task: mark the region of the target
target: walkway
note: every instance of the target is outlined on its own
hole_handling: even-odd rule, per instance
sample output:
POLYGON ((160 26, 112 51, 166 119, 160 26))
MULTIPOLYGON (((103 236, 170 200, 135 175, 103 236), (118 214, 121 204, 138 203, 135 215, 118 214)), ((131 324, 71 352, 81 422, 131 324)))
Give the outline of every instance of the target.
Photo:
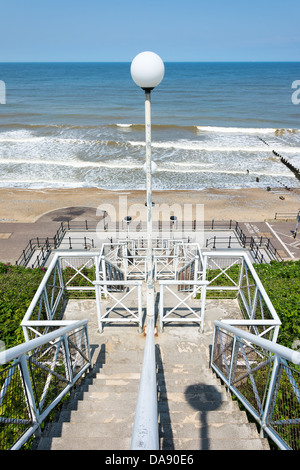
MULTIPOLYGON (((72 207, 65 209, 61 209, 44 215, 36 223, 18 223, 4 222, 0 223, 0 261, 14 264, 24 250, 30 239, 54 237, 62 222, 72 221, 72 224, 80 223, 82 227, 79 231, 73 230, 67 234, 61 248, 69 249, 69 235, 72 240, 72 248, 80 249, 84 247, 85 241, 83 237, 87 238, 88 249, 92 248, 92 242, 98 251, 104 241, 110 241, 110 232, 100 231, 100 239, 95 231, 96 224, 103 218, 95 215, 95 209, 80 207, 72 207), (86 230, 84 225, 87 219, 93 227, 86 230)), ((239 226, 247 237, 253 237, 258 243, 261 237, 269 238, 281 257, 289 259, 300 259, 300 229, 295 240, 293 234, 297 221, 287 221, 273 220, 268 222, 239 222, 239 226)), ((231 237, 231 248, 241 247, 240 243, 233 231, 222 228, 223 221, 214 221, 212 230, 212 221, 207 221, 204 231, 193 232, 187 236, 197 237, 201 247, 206 247, 206 240, 210 240, 209 250, 213 244, 213 236, 217 239, 216 249, 227 249, 229 237, 231 237)), ((127 230, 125 225, 123 234, 127 236, 127 230)), ((229 221, 224 223, 228 225, 229 221)))

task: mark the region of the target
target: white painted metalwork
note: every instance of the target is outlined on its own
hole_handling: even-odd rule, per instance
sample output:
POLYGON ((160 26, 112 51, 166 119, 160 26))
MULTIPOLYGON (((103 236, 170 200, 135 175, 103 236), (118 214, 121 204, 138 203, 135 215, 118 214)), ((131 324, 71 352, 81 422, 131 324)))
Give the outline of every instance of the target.
POLYGON ((154 331, 154 319, 151 317, 147 323, 147 333, 141 377, 140 381, 138 398, 136 408, 134 425, 131 444, 131 450, 159 450, 159 444, 158 421, 157 398, 157 390, 156 369, 155 354, 154 331))
POLYGON ((203 331, 206 294, 206 289, 209 281, 179 280, 159 280, 160 290, 160 300, 159 323, 160 331, 163 331, 163 327, 164 323, 188 323, 193 322, 198 323, 201 331, 203 331), (179 292, 179 286, 188 286, 192 287, 191 292, 187 293, 179 292), (200 300, 191 306, 191 301, 198 293, 201 298, 201 303, 200 300), (164 300, 167 293, 168 295, 168 300, 164 300), (178 303, 174 307, 173 305, 174 301, 178 303))
POLYGON ((211 366, 226 385, 237 397, 254 417, 261 427, 262 432, 266 432, 280 449, 300 450, 300 372, 293 365, 300 366, 300 353, 222 322, 215 321, 214 339, 211 360, 211 366))
POLYGON ((0 422, 1 426, 0 439, 0 448, 16 450, 21 448, 33 433, 38 433, 40 425, 65 394, 69 392, 79 378, 87 371, 91 363, 87 326, 87 320, 73 322, 69 325, 22 344, 9 349, 0 353, 0 363, 7 368, 0 370, 0 422))
POLYGON ((98 280, 93 283, 95 287, 96 295, 97 315, 99 332, 103 332, 103 323, 138 323, 140 331, 142 330, 142 281, 136 280, 138 281, 110 281, 106 280, 102 281, 98 280), (109 288, 117 286, 122 288, 120 293, 111 292, 109 288), (133 306, 128 306, 128 300, 132 293, 134 293, 133 300, 133 306), (127 302, 125 304, 125 298, 127 302))
POLYGON ((281 322, 253 266, 247 253, 243 251, 233 251, 229 253, 220 251, 221 252, 203 252, 203 279, 208 280, 207 291, 236 292, 236 296, 244 318, 238 319, 227 319, 222 321, 228 324, 247 327, 253 334, 264 336, 268 335, 276 343, 281 322), (236 272, 230 272, 231 268, 236 269, 236 272))

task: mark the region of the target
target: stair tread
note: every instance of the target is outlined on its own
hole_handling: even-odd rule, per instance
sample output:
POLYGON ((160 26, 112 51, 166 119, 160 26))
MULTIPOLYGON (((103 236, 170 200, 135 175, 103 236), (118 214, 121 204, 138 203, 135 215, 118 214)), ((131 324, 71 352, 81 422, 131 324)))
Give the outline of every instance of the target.
POLYGON ((192 438, 196 439, 199 438, 216 439, 226 439, 229 435, 232 440, 258 438, 256 426, 252 426, 247 423, 239 423, 238 426, 234 423, 223 423, 219 422, 215 423, 212 422, 208 424, 204 419, 194 423, 175 423, 169 426, 160 426, 160 436, 179 438, 184 438, 188 439, 192 438))
POLYGON ((103 437, 90 438, 86 439, 79 438, 75 436, 71 436, 63 440, 59 438, 49 438, 51 437, 42 438, 38 446, 38 450, 130 450, 131 441, 131 437, 121 438, 115 438, 103 439, 103 437))
POLYGON ((269 450, 268 444, 265 440, 257 438, 249 439, 250 438, 234 440, 229 437, 226 439, 194 439, 190 438, 180 439, 169 439, 161 438, 160 443, 160 449, 163 450, 269 450))

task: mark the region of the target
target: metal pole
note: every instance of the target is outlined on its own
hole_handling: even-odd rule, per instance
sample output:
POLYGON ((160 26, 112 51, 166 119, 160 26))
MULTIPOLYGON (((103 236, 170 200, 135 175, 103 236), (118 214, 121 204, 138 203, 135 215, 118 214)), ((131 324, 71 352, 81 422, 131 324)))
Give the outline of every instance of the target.
POLYGON ((146 149, 146 180, 147 202, 147 319, 154 317, 154 293, 153 270, 153 260, 152 237, 152 179, 151 172, 152 174, 151 153, 151 90, 145 88, 145 127, 146 149))
POLYGON ((300 212, 298 212, 297 219, 296 219, 297 221, 296 226, 293 237, 296 238, 299 224, 300 220, 300 212))

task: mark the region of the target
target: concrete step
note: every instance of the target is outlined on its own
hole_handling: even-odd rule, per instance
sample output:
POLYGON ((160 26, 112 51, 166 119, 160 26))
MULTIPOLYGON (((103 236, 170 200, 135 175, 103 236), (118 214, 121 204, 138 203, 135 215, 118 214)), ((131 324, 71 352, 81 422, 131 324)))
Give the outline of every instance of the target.
POLYGON ((227 439, 192 439, 188 438, 184 439, 170 439, 160 438, 160 450, 182 450, 186 451, 191 450, 269 450, 269 447, 267 441, 263 439, 243 439, 233 440, 229 438, 227 439))
POLYGON ((179 384, 181 385, 173 384, 167 385, 159 383, 157 388, 160 394, 161 395, 165 395, 171 399, 174 394, 183 395, 187 397, 196 396, 205 398, 206 397, 213 397, 218 401, 222 399, 228 399, 229 394, 224 387, 213 382, 211 383, 194 383, 189 385, 187 384, 179 384))
POLYGON ((47 437, 41 439, 39 445, 38 450, 130 450, 131 441, 131 437, 120 438, 114 437, 110 437, 105 439, 102 437, 83 439, 74 435, 63 440, 60 438, 51 438, 47 437))
POLYGON ((109 369, 109 367, 106 371, 106 369, 101 372, 96 374, 95 379, 96 380, 140 380, 140 377, 141 373, 139 372, 135 372, 129 371, 131 372, 125 372, 123 371, 118 373, 113 369, 109 369))
POLYGON ((115 422, 108 422, 104 423, 94 422, 74 422, 52 423, 51 429, 48 430, 46 437, 53 437, 51 438, 59 437, 63 440, 73 436, 80 437, 84 439, 99 437, 106 438, 115 435, 117 427, 117 432, 122 440, 122 436, 127 437, 131 437, 133 428, 133 421, 124 420, 117 423, 115 422))
POLYGON ((202 412, 213 411, 223 411, 238 410, 238 403, 229 400, 216 403, 215 401, 208 401, 190 400, 189 402, 183 401, 169 401, 163 399, 158 401, 158 412, 167 412, 172 413, 175 411, 181 411, 185 413, 189 413, 193 410, 202 412))
POLYGON ((96 392, 102 392, 102 393, 106 392, 118 394, 123 393, 127 391, 138 391, 139 387, 139 381, 132 381, 112 379, 112 380, 103 381, 99 380, 95 380, 92 385, 89 386, 85 393, 96 392))
POLYGON ((221 403, 225 401, 231 401, 231 397, 229 393, 225 391, 218 390, 214 387, 205 387, 202 389, 194 389, 190 392, 188 388, 186 391, 174 391, 172 392, 164 390, 159 391, 158 396, 158 400, 166 400, 169 402, 188 403, 192 403, 194 407, 198 403, 215 402, 216 406, 221 403))
POLYGON ((100 409, 95 409, 91 406, 90 409, 87 407, 83 410, 62 410, 59 416, 58 422, 61 423, 65 422, 78 423, 104 423, 114 422, 117 426, 119 422, 128 421, 133 423, 135 415, 135 408, 130 410, 125 407, 119 407, 119 409, 115 409, 113 410, 101 407, 100 409))
POLYGON ((236 423, 238 424, 243 423, 247 424, 248 422, 246 412, 234 409, 219 411, 221 410, 196 411, 190 411, 189 413, 178 410, 174 410, 171 414, 165 411, 160 412, 159 418, 159 422, 165 425, 178 423, 179 424, 194 424, 197 426, 199 422, 205 422, 206 424, 221 423, 236 423))
POLYGON ((125 394, 118 394, 118 395, 106 393, 102 394, 101 392, 94 392, 86 392, 81 399, 77 400, 75 399, 65 403, 63 409, 69 411, 76 410, 80 411, 91 410, 113 410, 114 408, 118 410, 127 410, 132 408, 136 406, 137 396, 137 392, 129 392, 125 394))
POLYGON ((160 437, 183 439, 195 439, 195 440, 204 438, 213 440, 218 439, 224 440, 229 438, 233 440, 259 438, 256 427, 254 423, 240 423, 237 425, 233 423, 212 422, 208 425, 204 416, 198 422, 190 423, 177 423, 167 426, 160 426, 160 437))

